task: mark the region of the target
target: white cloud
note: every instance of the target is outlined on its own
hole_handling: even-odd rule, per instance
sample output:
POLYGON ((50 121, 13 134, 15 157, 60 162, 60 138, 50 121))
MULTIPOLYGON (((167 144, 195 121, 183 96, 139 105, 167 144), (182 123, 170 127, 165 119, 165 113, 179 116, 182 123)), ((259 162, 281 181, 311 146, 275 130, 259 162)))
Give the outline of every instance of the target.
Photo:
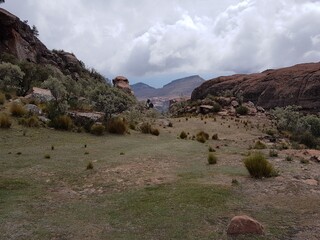
POLYGON ((125 75, 133 79, 151 79, 161 75, 174 76, 180 73, 186 75, 196 73, 213 76, 222 72, 253 72, 266 69, 286 66, 302 62, 319 61, 320 53, 320 17, 320 1, 304 0, 227 0, 223 1, 213 0, 137 0, 133 1, 125 0, 97 0, 93 1, 75 0, 28 0, 24 1, 14 0, 8 0, 3 6, 17 15, 22 19, 30 19, 30 23, 38 27, 41 39, 50 48, 64 49, 73 52, 88 65, 93 67, 104 73, 109 77, 120 74, 125 75))

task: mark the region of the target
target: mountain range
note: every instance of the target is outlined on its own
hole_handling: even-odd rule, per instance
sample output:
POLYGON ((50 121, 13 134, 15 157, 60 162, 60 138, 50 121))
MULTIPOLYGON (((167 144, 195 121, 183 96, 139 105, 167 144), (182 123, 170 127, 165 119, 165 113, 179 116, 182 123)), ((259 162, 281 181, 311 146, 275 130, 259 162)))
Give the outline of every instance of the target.
POLYGON ((194 75, 188 77, 177 79, 165 85, 161 88, 155 88, 148 85, 144 83, 138 83, 131 85, 132 90, 133 90, 136 97, 141 100, 151 98, 160 97, 165 98, 190 97, 193 90, 206 81, 198 75, 194 75))

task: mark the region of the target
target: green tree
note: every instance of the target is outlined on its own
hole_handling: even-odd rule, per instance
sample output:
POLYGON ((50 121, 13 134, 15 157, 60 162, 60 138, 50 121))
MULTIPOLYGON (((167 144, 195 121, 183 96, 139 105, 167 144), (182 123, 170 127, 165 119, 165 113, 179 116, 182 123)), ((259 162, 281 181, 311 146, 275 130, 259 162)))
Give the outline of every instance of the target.
POLYGON ((3 90, 7 91, 9 88, 13 88, 17 90, 17 92, 22 91, 23 85, 23 78, 25 74, 21 69, 19 66, 4 62, 0 64, 0 86, 3 90))

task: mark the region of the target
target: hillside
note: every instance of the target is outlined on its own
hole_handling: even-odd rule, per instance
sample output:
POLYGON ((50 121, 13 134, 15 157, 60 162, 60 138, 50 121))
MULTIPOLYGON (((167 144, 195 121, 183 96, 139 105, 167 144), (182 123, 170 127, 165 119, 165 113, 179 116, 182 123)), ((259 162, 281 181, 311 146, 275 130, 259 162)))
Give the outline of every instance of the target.
POLYGON ((156 89, 146 84, 142 83, 138 83, 131 86, 137 98, 142 99, 158 97, 169 98, 182 97, 188 97, 190 96, 192 91, 202 83, 206 80, 197 75, 192 75, 194 76, 191 76, 175 80, 174 80, 168 84, 165 85, 161 88, 156 89))
POLYGON ((292 105, 300 105, 304 110, 313 111, 320 111, 320 63, 306 63, 284 68, 267 70, 260 73, 250 74, 240 74, 229 76, 224 76, 212 79, 204 83, 193 91, 191 96, 192 100, 203 99, 208 95, 220 95, 230 91, 235 95, 241 93, 245 101, 251 101, 257 105, 267 109, 292 105))

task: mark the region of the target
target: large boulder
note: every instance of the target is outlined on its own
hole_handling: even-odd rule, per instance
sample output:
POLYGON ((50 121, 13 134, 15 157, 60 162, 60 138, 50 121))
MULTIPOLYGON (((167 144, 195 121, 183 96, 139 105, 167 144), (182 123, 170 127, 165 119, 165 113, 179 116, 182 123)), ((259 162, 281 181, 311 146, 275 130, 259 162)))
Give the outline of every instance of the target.
POLYGON ((118 76, 112 80, 114 87, 116 87, 128 93, 129 94, 133 95, 134 94, 129 84, 129 80, 126 77, 122 76, 118 76))
POLYGON ((264 235, 264 229, 262 225, 259 222, 252 218, 248 216, 244 215, 240 216, 237 216, 233 217, 228 227, 227 232, 228 235, 250 234, 264 235))
POLYGON ((305 64, 301 64, 290 67, 273 70, 267 70, 263 72, 254 74, 240 74, 220 77, 207 81, 193 91, 191 98, 192 100, 205 99, 209 94, 214 95, 218 95, 227 92, 232 92, 235 96, 241 93, 245 101, 252 101, 256 106, 260 106, 266 109, 277 107, 282 107, 290 105, 300 105, 304 110, 315 111, 320 111, 320 63, 307 63, 305 64))

